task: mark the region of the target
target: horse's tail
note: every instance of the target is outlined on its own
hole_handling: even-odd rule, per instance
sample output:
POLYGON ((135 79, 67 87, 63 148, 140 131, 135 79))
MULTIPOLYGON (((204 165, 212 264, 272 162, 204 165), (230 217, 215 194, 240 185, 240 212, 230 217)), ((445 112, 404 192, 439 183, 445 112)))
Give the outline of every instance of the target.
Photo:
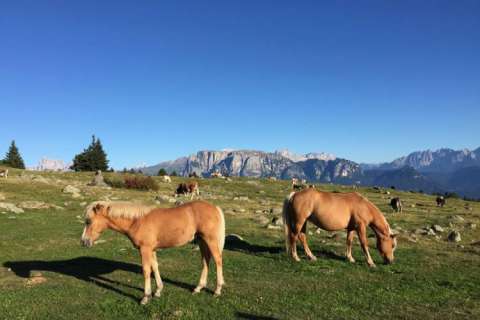
POLYGON ((222 252, 224 247, 225 241, 225 220, 223 212, 221 208, 217 206, 218 207, 216 207, 219 214, 220 220, 220 222, 218 228, 218 245, 220 252, 222 252))
POLYGON ((288 197, 284 200, 282 215, 283 222, 284 226, 285 239, 286 253, 289 254, 291 250, 290 244, 289 237, 292 231, 291 220, 291 202, 292 198, 295 193, 296 192, 291 192, 288 197))

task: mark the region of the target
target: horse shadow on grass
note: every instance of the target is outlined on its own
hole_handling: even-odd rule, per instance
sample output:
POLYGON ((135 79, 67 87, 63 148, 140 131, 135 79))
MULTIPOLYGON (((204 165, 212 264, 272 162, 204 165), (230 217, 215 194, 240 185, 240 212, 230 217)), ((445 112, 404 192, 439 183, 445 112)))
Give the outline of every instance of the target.
MULTIPOLYGON (((285 252, 285 248, 277 246, 264 246, 250 243, 245 240, 235 236, 229 238, 227 235, 225 243, 225 249, 227 250, 241 252, 254 255, 266 253, 271 254, 277 254, 285 252)), ((345 261, 345 257, 334 252, 334 251, 326 249, 313 250, 313 253, 319 258, 332 259, 336 260, 345 261)), ((303 253, 303 248, 298 244, 298 251, 303 253)))
POLYGON ((276 246, 272 247, 253 244, 239 237, 233 236, 227 236, 225 240, 225 249, 231 251, 235 251, 247 253, 252 254, 260 254, 264 253, 273 254, 277 254, 284 251, 284 249, 280 247, 276 246))
MULTIPOLYGON (((116 261, 93 257, 80 257, 67 260, 45 261, 38 260, 26 261, 10 261, 3 263, 4 267, 9 268, 18 276, 24 278, 30 278, 32 271, 41 271, 52 272, 76 278, 76 279, 91 283, 91 282, 100 287, 132 299, 137 300, 142 296, 136 296, 130 293, 124 291, 118 287, 137 290, 143 292, 142 288, 107 278, 104 276, 115 271, 122 271, 143 274, 141 265, 116 261)), ((163 282, 191 291, 196 286, 162 277, 163 282)))

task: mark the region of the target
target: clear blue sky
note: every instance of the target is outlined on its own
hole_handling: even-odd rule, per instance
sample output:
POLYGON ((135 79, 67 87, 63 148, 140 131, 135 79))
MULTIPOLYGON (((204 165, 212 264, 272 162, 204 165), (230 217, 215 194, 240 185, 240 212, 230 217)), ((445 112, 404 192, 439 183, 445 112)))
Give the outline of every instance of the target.
POLYGON ((261 1, 193 1, 4 1, 0 6, 0 154, 6 152, 11 139, 15 139, 28 165, 34 165, 43 156, 70 160, 89 143, 93 133, 100 137, 114 167, 119 168, 145 162, 150 164, 192 153, 200 149, 243 148, 271 151, 280 148, 288 148, 296 152, 325 151, 359 162, 387 161, 415 150, 440 147, 475 148, 480 147, 480 1, 261 1))

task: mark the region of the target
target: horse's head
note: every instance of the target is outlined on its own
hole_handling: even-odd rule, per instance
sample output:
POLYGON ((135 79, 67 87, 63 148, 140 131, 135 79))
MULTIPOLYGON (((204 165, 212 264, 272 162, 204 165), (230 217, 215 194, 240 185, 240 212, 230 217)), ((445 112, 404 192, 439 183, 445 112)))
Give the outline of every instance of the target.
POLYGON ((377 247, 380 253, 384 260, 385 264, 389 264, 393 263, 394 259, 394 252, 397 246, 397 242, 396 235, 391 234, 387 236, 381 236, 377 237, 377 247))
POLYGON ((88 206, 85 216, 85 225, 81 239, 81 244, 87 247, 92 247, 94 243, 99 237, 103 230, 107 229, 108 223, 107 214, 111 207, 99 203, 88 206))

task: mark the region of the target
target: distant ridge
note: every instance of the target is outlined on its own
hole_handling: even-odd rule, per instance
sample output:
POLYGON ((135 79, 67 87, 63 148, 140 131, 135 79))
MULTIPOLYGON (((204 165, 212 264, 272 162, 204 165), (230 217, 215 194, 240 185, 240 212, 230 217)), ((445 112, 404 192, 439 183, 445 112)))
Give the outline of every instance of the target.
POLYGON ((140 168, 145 174, 156 175, 161 167, 169 173, 175 172, 183 177, 193 173, 202 176, 209 176, 214 172, 219 172, 225 175, 234 176, 257 177, 276 177, 280 179, 289 179, 294 177, 314 182, 369 185, 375 185, 387 187, 394 186, 400 189, 422 191, 431 193, 451 191, 470 197, 480 198, 480 182, 476 168, 480 168, 480 147, 472 151, 468 149, 456 150, 444 148, 434 151, 417 151, 388 163, 374 164, 361 164, 345 159, 338 158, 331 154, 322 152, 299 155, 284 149, 269 152, 254 150, 240 150, 228 149, 219 151, 211 150, 203 150, 189 156, 179 158, 175 160, 162 162, 156 165, 140 168))

